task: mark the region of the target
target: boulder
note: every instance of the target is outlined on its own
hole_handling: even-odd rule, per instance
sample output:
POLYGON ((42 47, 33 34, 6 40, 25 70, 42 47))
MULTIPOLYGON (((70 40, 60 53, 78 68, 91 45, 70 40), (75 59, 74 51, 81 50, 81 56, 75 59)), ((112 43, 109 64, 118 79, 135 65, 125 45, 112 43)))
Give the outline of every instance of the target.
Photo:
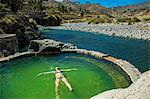
POLYGON ((61 22, 62 22, 62 18, 60 16, 56 15, 48 15, 44 12, 31 12, 29 13, 31 17, 33 17, 34 20, 36 20, 37 24, 44 26, 60 26, 61 22))
POLYGON ((77 46, 74 45, 70 43, 64 43, 60 41, 56 41, 51 39, 45 39, 41 40, 32 40, 30 43, 28 50, 31 51, 39 52, 43 53, 41 52, 46 53, 53 53, 51 52, 55 53, 58 53, 65 49, 77 49, 77 46))

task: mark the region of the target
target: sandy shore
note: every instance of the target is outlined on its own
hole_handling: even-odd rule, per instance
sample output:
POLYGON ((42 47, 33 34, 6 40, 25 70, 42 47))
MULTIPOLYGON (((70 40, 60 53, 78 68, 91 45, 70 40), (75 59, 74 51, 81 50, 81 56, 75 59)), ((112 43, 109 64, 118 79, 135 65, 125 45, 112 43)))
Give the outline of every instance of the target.
POLYGON ((79 23, 65 23, 67 24, 62 24, 62 26, 57 26, 49 27, 47 28, 56 29, 72 30, 78 31, 93 32, 95 32, 99 34, 105 34, 111 36, 125 37, 134 39, 149 40, 150 40, 150 30, 146 30, 141 27, 136 26, 136 25, 118 24, 95 24, 79 23))

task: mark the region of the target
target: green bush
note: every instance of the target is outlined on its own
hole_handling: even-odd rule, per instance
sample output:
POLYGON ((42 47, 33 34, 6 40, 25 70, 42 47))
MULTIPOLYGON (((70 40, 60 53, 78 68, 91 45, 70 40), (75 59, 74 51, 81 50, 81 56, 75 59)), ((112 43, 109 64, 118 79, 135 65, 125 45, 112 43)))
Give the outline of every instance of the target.
POLYGON ((122 18, 117 18, 117 23, 120 22, 128 22, 129 18, 125 17, 120 17, 122 18))
POLYGON ((140 22, 140 21, 137 17, 133 17, 132 20, 132 22, 140 22))
POLYGON ((129 26, 130 25, 133 24, 137 22, 141 22, 140 21, 137 17, 130 18, 124 17, 120 18, 118 18, 116 22, 117 23, 123 22, 127 22, 129 26))
POLYGON ((95 19, 90 18, 90 19, 85 20, 89 23, 87 24, 95 23, 93 24, 106 23, 111 23, 112 22, 110 18, 93 18, 95 19))
POLYGON ((44 24, 42 25, 46 24, 44 25, 53 26, 59 26, 61 24, 62 18, 60 16, 52 15, 51 16, 47 16, 43 18, 43 19, 44 24))
POLYGON ((0 12, 10 12, 10 11, 9 7, 4 4, 0 3, 0 12))
POLYGON ((150 23, 150 18, 144 18, 143 21, 146 22, 150 23))

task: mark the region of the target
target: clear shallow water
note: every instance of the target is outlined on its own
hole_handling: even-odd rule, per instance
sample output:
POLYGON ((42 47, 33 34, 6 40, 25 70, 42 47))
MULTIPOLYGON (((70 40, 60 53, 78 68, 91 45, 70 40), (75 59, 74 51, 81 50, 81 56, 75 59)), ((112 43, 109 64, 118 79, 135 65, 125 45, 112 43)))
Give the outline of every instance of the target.
POLYGON ((42 32, 49 38, 51 38, 57 40, 61 40, 61 41, 73 43, 73 44, 78 45, 79 48, 83 48, 92 50, 96 50, 113 56, 115 57, 124 59, 130 62, 138 68, 139 68, 140 71, 143 72, 150 69, 150 41, 148 42, 147 40, 147 42, 140 40, 134 40, 125 38, 117 37, 112 37, 104 35, 102 35, 94 33, 87 33, 79 31, 77 32, 78 31, 60 30, 46 30, 42 32))
POLYGON ((20 58, 1 64, 0 73, 1 73, 0 78, 0 93, 1 99, 55 99, 55 86, 54 79, 55 79, 54 75, 48 75, 50 74, 40 76, 36 76, 37 74, 41 72, 48 71, 50 67, 49 65, 51 65, 53 70, 54 66, 60 65, 60 68, 75 68, 79 69, 77 71, 65 72, 64 73, 71 84, 74 90, 73 92, 69 92, 69 91, 63 83, 61 83, 59 91, 60 95, 60 99, 87 99, 92 96, 104 91, 110 89, 129 86, 130 82, 127 75, 118 67, 110 63, 95 59, 91 57, 84 56, 75 54, 59 54, 61 55, 51 56, 34 56, 30 57, 20 58))

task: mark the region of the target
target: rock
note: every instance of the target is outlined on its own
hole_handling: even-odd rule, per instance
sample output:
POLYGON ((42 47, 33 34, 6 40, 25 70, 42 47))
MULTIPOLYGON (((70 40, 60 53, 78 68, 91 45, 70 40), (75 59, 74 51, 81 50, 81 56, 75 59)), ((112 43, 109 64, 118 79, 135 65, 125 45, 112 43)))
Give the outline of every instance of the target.
POLYGON ((70 43, 64 43, 60 41, 57 41, 49 39, 44 39, 42 40, 33 40, 31 41, 28 49, 31 51, 40 52, 44 52, 44 53, 48 52, 46 53, 53 52, 60 52, 65 49, 77 49, 77 46, 74 45, 70 43))
POLYGON ((18 50, 18 40, 16 36, 16 34, 0 34, 0 51, 3 55, 2 56, 4 55, 5 56, 11 55, 17 52, 18 50))
POLYGON ((23 48, 28 45, 30 40, 33 39, 38 39, 36 38, 40 36, 40 34, 41 33, 37 32, 38 28, 36 22, 30 17, 26 15, 22 16, 18 16, 13 14, 8 14, 0 18, 1 19, 0 24, 0 34, 16 34, 19 42, 18 41, 19 47, 19 48, 23 47, 23 48))
POLYGON ((30 12, 30 16, 34 17, 32 18, 35 19, 38 24, 44 26, 60 26, 61 22, 62 22, 62 18, 60 16, 56 15, 48 15, 44 12, 30 12))
POLYGON ((93 97, 90 99, 150 99, 150 70, 146 72, 141 75, 137 81, 131 84, 128 88, 122 89, 115 89, 108 91, 104 92, 93 97))
POLYGON ((10 55, 10 51, 6 50, 3 50, 3 55, 5 56, 9 56, 10 55))

